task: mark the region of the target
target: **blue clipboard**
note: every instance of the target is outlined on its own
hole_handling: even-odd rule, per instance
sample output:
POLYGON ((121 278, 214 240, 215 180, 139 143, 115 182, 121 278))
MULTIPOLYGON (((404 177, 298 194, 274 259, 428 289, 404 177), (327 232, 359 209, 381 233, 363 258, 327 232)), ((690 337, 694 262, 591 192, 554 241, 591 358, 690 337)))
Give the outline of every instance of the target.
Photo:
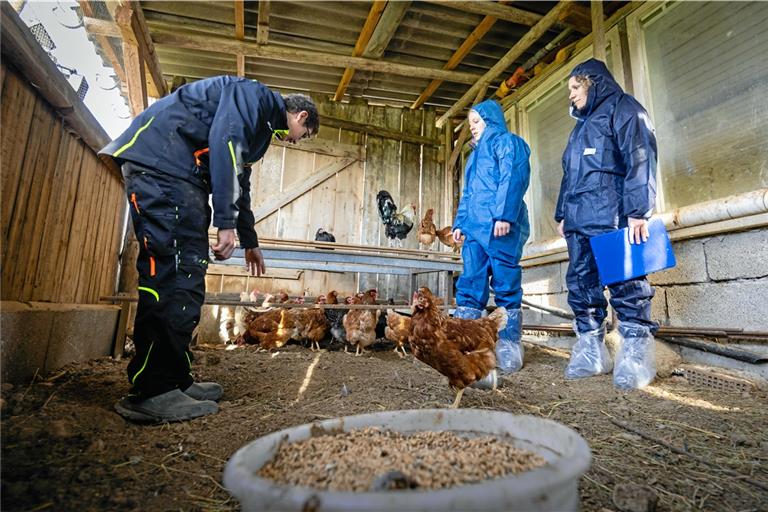
POLYGON ((628 228, 624 228, 617 231, 591 237, 590 242, 597 265, 600 280, 603 285, 609 285, 674 267, 676 262, 668 234, 661 219, 652 219, 648 224, 649 236, 648 241, 638 244, 629 244, 628 228))

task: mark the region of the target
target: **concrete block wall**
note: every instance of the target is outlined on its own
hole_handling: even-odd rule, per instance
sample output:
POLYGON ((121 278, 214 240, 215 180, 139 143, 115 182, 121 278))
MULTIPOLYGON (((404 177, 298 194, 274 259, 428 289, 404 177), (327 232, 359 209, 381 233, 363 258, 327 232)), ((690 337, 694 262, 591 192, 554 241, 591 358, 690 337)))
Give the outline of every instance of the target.
MULTIPOLYGON (((654 320, 665 326, 738 328, 750 331, 768 331, 768 228, 673 242, 677 263, 675 268, 651 275, 649 279, 657 291, 652 303, 654 320)), ((523 286, 525 298, 533 302, 568 310, 565 277, 568 261, 523 268, 523 286)), ((525 323, 547 324, 568 322, 551 316, 525 311, 525 323)))
POLYGON ((84 361, 111 354, 120 310, 120 306, 3 301, 0 305, 0 323, 2 327, 2 336, 0 340, 0 367, 2 382, 28 382, 37 372, 40 376, 75 361, 84 361))

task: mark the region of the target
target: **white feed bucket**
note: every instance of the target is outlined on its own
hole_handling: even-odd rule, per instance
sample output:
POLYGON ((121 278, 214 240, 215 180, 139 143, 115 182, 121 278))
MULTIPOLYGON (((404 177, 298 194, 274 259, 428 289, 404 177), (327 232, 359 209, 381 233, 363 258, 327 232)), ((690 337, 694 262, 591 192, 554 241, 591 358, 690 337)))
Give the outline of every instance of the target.
POLYGON ((382 412, 332 419, 282 430, 257 439, 238 450, 226 465, 223 481, 225 487, 241 502, 243 511, 396 511, 473 510, 576 511, 579 503, 578 480, 590 466, 591 453, 585 440, 573 430, 556 422, 531 416, 515 415, 505 412, 469 409, 427 409, 382 412), (258 470, 272 459, 282 442, 296 442, 318 435, 339 433, 365 427, 374 427, 408 434, 423 431, 450 431, 460 436, 471 437, 494 435, 518 448, 535 452, 547 461, 546 465, 523 473, 442 490, 407 490, 372 492, 348 492, 326 491, 280 484, 257 476, 258 470))

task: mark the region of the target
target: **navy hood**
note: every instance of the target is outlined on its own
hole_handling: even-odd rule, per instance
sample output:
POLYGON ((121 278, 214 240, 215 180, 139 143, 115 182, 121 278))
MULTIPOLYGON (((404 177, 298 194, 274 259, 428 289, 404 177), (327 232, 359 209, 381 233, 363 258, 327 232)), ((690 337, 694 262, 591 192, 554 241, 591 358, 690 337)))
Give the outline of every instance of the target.
POLYGON ((571 105, 571 115, 579 119, 586 117, 608 98, 614 95, 623 93, 623 91, 615 80, 606 66, 603 62, 596 59, 591 59, 579 64, 574 68, 569 77, 580 76, 587 76, 592 82, 588 92, 587 102, 584 108, 579 110, 571 105))

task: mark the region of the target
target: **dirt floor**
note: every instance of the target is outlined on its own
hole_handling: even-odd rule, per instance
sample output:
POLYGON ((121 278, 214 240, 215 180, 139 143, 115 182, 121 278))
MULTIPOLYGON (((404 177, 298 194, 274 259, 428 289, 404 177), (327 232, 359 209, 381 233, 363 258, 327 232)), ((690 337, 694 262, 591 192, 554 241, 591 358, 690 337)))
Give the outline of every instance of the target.
MULTIPOLYGON (((195 369, 197 379, 218 381, 226 388, 219 414, 189 422, 151 426, 131 425, 114 412, 113 405, 129 388, 124 374, 127 362, 104 359, 73 365, 53 374, 39 376, 29 385, 2 384, 2 510, 31 510, 239 510, 239 505, 220 484, 226 460, 242 445, 267 433, 320 419, 375 411, 447 407, 454 397, 442 376, 411 357, 401 359, 384 343, 362 358, 336 350, 314 353, 299 345, 288 345, 275 354, 246 347, 228 351, 220 347, 197 347, 195 369)), ((626 393, 614 390, 609 375, 580 381, 563 380, 567 352, 528 346, 524 370, 505 380, 505 388, 495 391, 466 390, 461 407, 500 410, 546 417, 568 425, 586 438, 593 452, 593 465, 580 484, 583 511, 627 510, 627 484, 647 486, 658 499, 657 510, 703 510, 726 511, 768 510, 768 437, 765 390, 739 394, 692 387, 682 376, 660 380, 645 390, 626 393), (686 452, 675 453, 670 446, 686 452)), ((652 510, 635 501, 636 510, 652 510)))

